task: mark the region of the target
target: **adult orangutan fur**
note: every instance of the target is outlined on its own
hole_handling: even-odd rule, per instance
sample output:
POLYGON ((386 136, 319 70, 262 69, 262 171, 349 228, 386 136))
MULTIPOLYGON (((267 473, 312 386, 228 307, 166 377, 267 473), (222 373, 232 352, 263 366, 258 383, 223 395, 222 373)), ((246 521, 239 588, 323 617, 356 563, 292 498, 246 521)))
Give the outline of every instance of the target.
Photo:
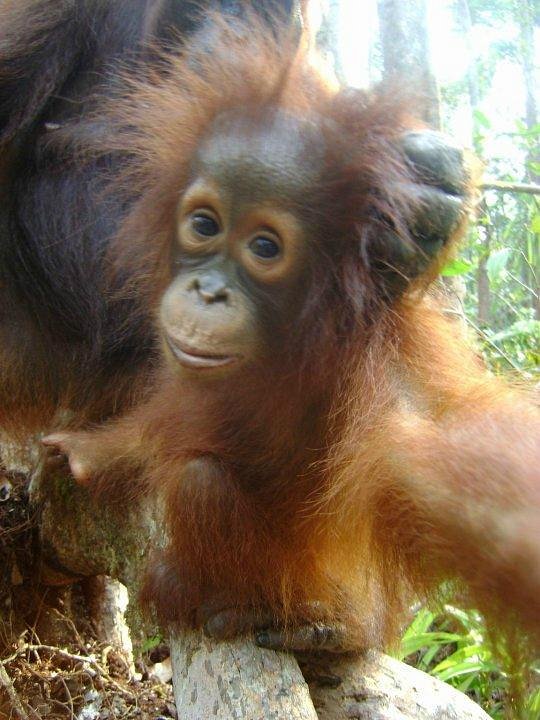
MULTIPOLYGON (((235 14, 239 8, 234 0, 7 0, 0 0, 0 427, 25 439, 29 433, 60 427, 80 427, 109 417, 132 404, 155 362, 155 332, 130 311, 130 303, 112 298, 105 256, 110 240, 131 202, 130 194, 118 196, 109 184, 109 176, 126 162, 122 153, 82 163, 63 147, 61 138, 67 126, 96 135, 110 131, 103 117, 90 119, 99 97, 114 95, 122 85, 121 72, 144 74, 146 68, 159 65, 159 49, 173 42, 177 45, 194 32, 210 53, 213 35, 211 7, 235 14)), ((270 22, 270 12, 281 10, 284 18, 295 13, 295 0, 260 0, 256 10, 270 22)))

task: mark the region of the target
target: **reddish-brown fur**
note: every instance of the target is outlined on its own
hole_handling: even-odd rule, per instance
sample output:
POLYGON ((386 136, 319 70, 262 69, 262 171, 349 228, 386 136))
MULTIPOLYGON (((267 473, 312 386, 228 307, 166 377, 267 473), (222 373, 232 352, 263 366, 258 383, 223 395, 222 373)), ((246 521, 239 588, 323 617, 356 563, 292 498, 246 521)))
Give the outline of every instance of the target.
POLYGON ((462 337, 459 324, 444 317, 437 298, 426 289, 444 258, 440 258, 392 304, 380 296, 369 262, 374 220, 368 211, 375 206, 394 222, 405 243, 410 209, 401 188, 410 178, 394 143, 411 123, 393 102, 361 93, 341 93, 313 66, 306 50, 280 49, 256 26, 238 40, 235 28, 224 24, 212 55, 189 48, 190 56, 163 60, 165 73, 137 86, 109 111, 119 132, 106 147, 125 148, 134 160, 123 182, 139 189, 142 198, 125 222, 113 253, 116 266, 133 270, 132 296, 142 309, 156 307, 169 280, 169 254, 177 203, 189 172, 189 160, 213 118, 225 109, 241 107, 254 117, 275 105, 319 122, 329 148, 326 181, 316 208, 328 258, 291 340, 290 351, 223 382, 206 383, 187 379, 165 363, 153 381, 147 401, 127 416, 90 435, 73 435, 66 448, 104 479, 115 472, 141 474, 164 499, 170 544, 149 572, 143 593, 165 621, 195 623, 204 604, 272 612, 279 621, 292 625, 314 619, 312 600, 325 620, 345 621, 360 644, 381 645, 394 636, 414 596, 433 591, 442 579, 451 576, 463 580, 482 609, 518 615, 532 635, 540 635, 539 414, 525 396, 489 375, 462 337), (189 468, 187 462, 203 455, 218 458, 219 464, 189 468))

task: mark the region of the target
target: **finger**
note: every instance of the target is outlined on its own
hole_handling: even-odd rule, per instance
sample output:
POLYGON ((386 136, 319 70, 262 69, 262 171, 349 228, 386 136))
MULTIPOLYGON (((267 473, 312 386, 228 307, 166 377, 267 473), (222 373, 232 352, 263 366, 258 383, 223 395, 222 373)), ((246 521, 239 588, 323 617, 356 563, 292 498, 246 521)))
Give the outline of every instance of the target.
POLYGON ((55 433, 44 437, 41 441, 53 458, 56 455, 65 458, 65 463, 69 464, 69 469, 75 480, 80 484, 84 485, 89 482, 92 476, 92 469, 87 462, 77 455, 76 449, 77 445, 73 434, 67 433, 55 433))
POLYGON ((85 462, 75 457, 69 456, 69 465, 71 473, 78 484, 85 485, 90 482, 92 475, 92 470, 85 462))
POLYGON ((69 465, 67 456, 65 454, 58 452, 54 453, 47 453, 44 458, 44 462, 47 468, 51 470, 69 469, 69 465))
POLYGON ((270 618, 264 618, 261 614, 250 611, 245 611, 241 612, 232 608, 228 608, 212 615, 204 624, 203 628, 204 632, 207 636, 217 640, 225 640, 252 631, 254 627, 260 628, 265 626, 270 623, 270 618))
POLYGON ((68 433, 53 433, 42 438, 41 441, 42 445, 49 447, 53 447, 62 448, 66 442, 68 438, 68 433))
POLYGON ((304 625, 289 631, 271 628, 256 634, 256 642, 259 646, 276 650, 287 650, 301 652, 321 652, 342 653, 349 652, 357 648, 345 626, 339 623, 335 624, 312 623, 304 625))
POLYGON ((415 203, 416 211, 411 223, 411 232, 415 240, 422 248, 427 245, 443 244, 447 241, 459 224, 466 212, 466 204, 464 198, 443 192, 437 188, 422 186, 418 186, 415 193, 415 203))

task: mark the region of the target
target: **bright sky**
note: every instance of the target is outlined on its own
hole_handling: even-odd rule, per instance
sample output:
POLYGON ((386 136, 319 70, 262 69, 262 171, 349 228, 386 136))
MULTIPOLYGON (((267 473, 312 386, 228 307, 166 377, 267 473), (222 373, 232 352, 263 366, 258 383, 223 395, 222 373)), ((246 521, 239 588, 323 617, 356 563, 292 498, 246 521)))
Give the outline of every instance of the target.
MULTIPOLYGON (((362 87, 369 86, 378 80, 369 69, 369 57, 378 34, 377 0, 341 0, 340 7, 339 39, 342 55, 342 64, 348 83, 362 87)), ((482 103, 481 109, 491 122, 493 135, 499 135, 496 141, 496 147, 486 147, 486 154, 506 155, 508 152, 515 155, 515 146, 501 134, 515 131, 515 119, 524 114, 525 96, 520 70, 515 64, 504 60, 499 62, 493 80, 493 87, 482 103)), ((463 37, 456 31, 450 7, 450 0, 428 0, 428 18, 433 68, 441 86, 459 80, 464 77, 469 59, 463 37)), ((489 28, 485 26, 474 31, 473 40, 477 55, 486 55, 491 42, 498 39, 513 39, 518 29, 509 25, 502 28, 489 28)), ((471 119, 469 107, 464 107, 462 111, 456 113, 452 119, 452 126, 446 129, 464 144, 469 144, 471 136, 471 119)))

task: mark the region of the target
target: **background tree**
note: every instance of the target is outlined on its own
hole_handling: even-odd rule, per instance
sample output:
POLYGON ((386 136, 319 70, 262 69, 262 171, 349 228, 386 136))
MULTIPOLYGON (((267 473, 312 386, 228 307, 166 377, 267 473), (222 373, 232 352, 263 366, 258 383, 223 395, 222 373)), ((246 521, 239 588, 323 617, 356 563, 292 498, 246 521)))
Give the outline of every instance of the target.
POLYGON ((434 128, 440 128, 439 94, 437 83, 432 71, 430 58, 427 19, 427 0, 378 0, 378 9, 384 73, 384 79, 390 83, 394 82, 400 85, 405 81, 409 87, 413 88, 418 101, 418 115, 434 128))

